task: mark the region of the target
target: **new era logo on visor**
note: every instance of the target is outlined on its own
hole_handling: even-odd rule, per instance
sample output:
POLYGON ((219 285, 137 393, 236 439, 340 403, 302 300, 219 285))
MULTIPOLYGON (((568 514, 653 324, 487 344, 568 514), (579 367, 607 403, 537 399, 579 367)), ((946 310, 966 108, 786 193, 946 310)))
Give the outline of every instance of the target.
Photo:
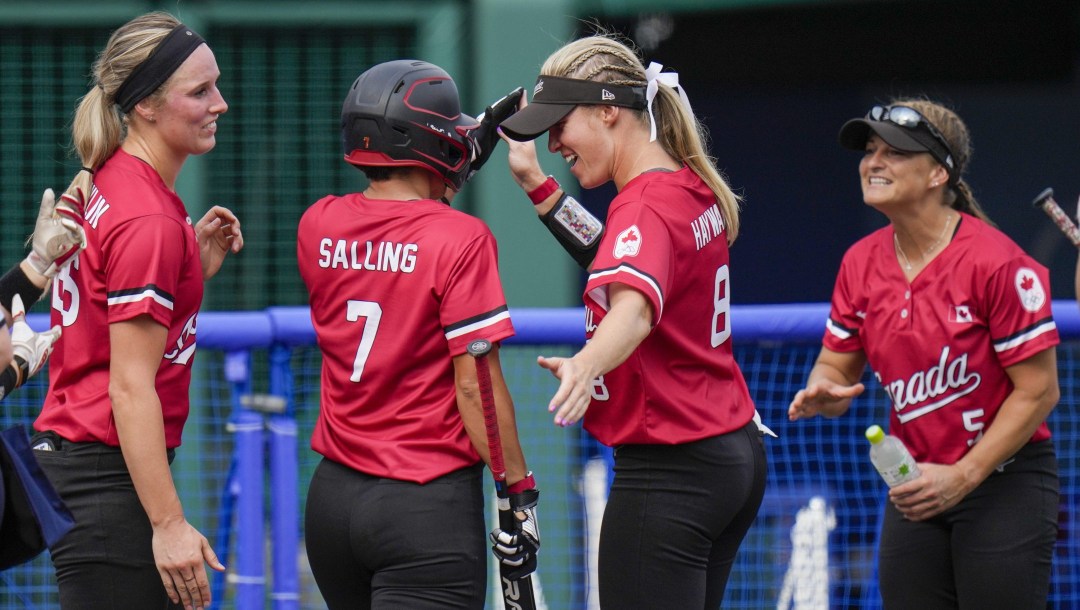
POLYGON ((610 101, 615 99, 615 95, 606 89, 602 89, 601 97, 603 101, 610 101))

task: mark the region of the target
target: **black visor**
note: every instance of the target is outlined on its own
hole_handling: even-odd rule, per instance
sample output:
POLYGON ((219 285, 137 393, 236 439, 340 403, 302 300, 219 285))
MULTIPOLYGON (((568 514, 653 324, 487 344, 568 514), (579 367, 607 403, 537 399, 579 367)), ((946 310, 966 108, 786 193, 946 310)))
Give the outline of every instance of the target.
POLYGON ((927 152, 947 169, 950 184, 955 184, 960 174, 955 166, 955 160, 947 141, 933 125, 914 109, 904 106, 874 106, 865 118, 848 120, 842 127, 839 134, 839 142, 845 148, 853 150, 864 150, 867 141, 872 133, 878 136, 894 149, 906 152, 927 152))
POLYGON ((578 105, 612 105, 642 110, 647 108, 644 86, 619 85, 593 81, 540 75, 534 88, 531 103, 500 124, 501 130, 514 140, 527 141, 537 138, 565 117, 578 105))

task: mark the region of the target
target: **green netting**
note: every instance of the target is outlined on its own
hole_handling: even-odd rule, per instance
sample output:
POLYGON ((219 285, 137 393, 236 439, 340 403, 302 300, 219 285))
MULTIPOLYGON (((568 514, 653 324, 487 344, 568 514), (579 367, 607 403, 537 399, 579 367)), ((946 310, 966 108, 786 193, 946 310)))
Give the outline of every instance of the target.
POLYGON ((342 100, 358 73, 377 62, 415 55, 415 32, 412 28, 351 27, 338 29, 212 28, 209 33, 222 74, 220 87, 231 108, 219 123, 217 148, 209 154, 206 165, 208 202, 188 202, 193 214, 215 203, 231 207, 241 217, 246 243, 244 252, 226 265, 221 274, 207 285, 204 310, 256 309, 272 305, 306 304, 306 295, 296 267, 296 226, 303 211, 321 196, 355 190, 364 176, 342 161, 339 122, 342 100))
MULTIPOLYGON (((415 27, 389 27, 384 24, 370 27, 304 28, 207 27, 203 33, 214 50, 222 74, 219 85, 231 109, 219 122, 218 146, 202 159, 190 159, 177 187, 193 217, 217 203, 231 208, 240 216, 246 240, 245 252, 229 262, 207 287, 204 310, 258 309, 273 305, 306 304, 306 296, 295 265, 295 228, 304 209, 323 195, 355 190, 364 183, 362 174, 341 161, 339 118, 343 96, 359 73, 376 62, 417 55, 415 27), (189 196, 189 191, 202 192, 203 196, 189 196)), ((92 63, 113 28, 0 28, 0 114, 3 118, 3 134, 0 138, 0 199, 5 205, 5 230, 0 241, 0 261, 17 261, 24 255, 23 238, 31 231, 42 189, 47 186, 63 190, 80 165, 70 151, 70 123, 78 98, 86 92, 92 63)))
POLYGON ((99 47, 107 40, 109 30, 93 28, 63 29, 2 27, 0 31, 0 153, 0 199, 4 212, 4 229, 0 234, 0 264, 5 267, 24 256, 23 240, 32 230, 42 190, 47 186, 59 191, 65 189, 80 164, 69 154, 71 118, 78 98, 86 92, 91 64, 99 47))

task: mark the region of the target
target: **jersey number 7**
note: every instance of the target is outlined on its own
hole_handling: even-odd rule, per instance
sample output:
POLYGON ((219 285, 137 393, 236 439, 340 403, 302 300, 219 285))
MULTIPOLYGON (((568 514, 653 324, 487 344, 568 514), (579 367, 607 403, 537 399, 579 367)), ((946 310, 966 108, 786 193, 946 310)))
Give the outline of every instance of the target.
POLYGON ((382 314, 381 306, 377 302, 354 300, 348 300, 346 316, 348 322, 356 322, 363 319, 364 323, 363 333, 354 359, 353 372, 349 379, 353 382, 360 382, 365 365, 375 340, 382 314))

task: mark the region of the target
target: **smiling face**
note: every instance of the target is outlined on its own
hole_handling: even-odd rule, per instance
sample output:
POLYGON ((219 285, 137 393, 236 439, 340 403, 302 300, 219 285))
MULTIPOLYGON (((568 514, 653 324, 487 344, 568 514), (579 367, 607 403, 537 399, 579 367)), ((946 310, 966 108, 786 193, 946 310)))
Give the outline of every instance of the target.
POLYGON ((859 165, 860 180, 865 203, 874 207, 917 201, 926 197, 935 186, 931 184, 942 185, 947 181, 948 175, 943 166, 936 162, 929 153, 921 152, 917 153, 901 151, 890 146, 878 136, 872 134, 867 141, 864 155, 859 165))
POLYGON ((228 106, 217 87, 220 74, 213 52, 205 44, 198 47, 184 62, 170 78, 158 106, 154 112, 158 133, 162 142, 178 156, 197 155, 210 151, 216 144, 217 118, 228 110, 228 106))
POLYGON ((612 158, 611 130, 605 128, 601 116, 606 106, 577 106, 562 120, 548 130, 548 148, 550 152, 558 154, 569 164, 571 172, 583 188, 595 188, 613 179, 612 158))

